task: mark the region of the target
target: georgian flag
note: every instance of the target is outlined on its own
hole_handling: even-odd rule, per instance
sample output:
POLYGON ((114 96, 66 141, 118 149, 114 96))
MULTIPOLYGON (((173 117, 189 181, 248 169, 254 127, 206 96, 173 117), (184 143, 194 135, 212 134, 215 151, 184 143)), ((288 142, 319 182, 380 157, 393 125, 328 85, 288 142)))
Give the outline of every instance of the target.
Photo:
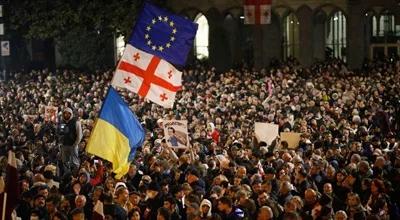
POLYGON ((154 55, 145 52, 129 44, 127 44, 126 48, 117 68, 112 81, 112 86, 116 87, 125 88, 137 94, 142 97, 150 100, 166 108, 172 108, 174 103, 176 92, 182 89, 182 73, 169 63, 162 59, 154 55))
POLYGON ((245 18, 244 23, 247 24, 270 24, 271 22, 271 8, 272 0, 245 0, 244 5, 244 16, 245 18))

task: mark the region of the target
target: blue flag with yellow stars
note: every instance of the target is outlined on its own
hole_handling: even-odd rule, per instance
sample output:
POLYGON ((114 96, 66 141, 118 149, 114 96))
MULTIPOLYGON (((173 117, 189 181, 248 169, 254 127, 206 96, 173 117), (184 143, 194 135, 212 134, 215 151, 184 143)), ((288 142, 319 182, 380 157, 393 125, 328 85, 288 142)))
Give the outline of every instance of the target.
POLYGON ((191 48, 197 31, 197 24, 183 17, 171 13, 155 6, 147 2, 145 2, 143 10, 139 16, 129 41, 131 45, 144 51, 159 57, 177 66, 184 66, 186 61, 187 55, 191 48))

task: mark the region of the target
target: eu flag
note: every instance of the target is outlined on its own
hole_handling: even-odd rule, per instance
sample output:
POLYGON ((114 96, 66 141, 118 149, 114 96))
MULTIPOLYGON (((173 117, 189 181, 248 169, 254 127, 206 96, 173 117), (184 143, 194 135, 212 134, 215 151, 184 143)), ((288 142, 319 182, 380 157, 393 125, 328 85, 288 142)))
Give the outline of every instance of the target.
POLYGON ((133 112, 113 87, 110 87, 101 110, 99 117, 91 134, 86 150, 88 152, 109 161, 113 164, 113 172, 117 174, 116 178, 120 178, 128 172, 130 160, 133 160, 137 148, 141 146, 145 138, 145 133, 143 128, 133 112))
POLYGON ((184 66, 186 61, 187 55, 191 48, 197 31, 197 24, 185 18, 176 15, 155 6, 149 3, 145 2, 143 10, 139 16, 131 37, 129 43, 135 47, 161 58, 175 65, 184 66))

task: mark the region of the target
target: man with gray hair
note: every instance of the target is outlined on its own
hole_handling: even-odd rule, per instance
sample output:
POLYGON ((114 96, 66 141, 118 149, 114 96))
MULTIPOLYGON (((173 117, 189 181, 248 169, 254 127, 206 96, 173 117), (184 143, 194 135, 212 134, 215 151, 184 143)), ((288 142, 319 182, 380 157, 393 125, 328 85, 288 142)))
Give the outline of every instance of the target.
POLYGON ((272 210, 269 206, 262 206, 259 210, 257 218, 257 220, 269 220, 274 218, 272 210))

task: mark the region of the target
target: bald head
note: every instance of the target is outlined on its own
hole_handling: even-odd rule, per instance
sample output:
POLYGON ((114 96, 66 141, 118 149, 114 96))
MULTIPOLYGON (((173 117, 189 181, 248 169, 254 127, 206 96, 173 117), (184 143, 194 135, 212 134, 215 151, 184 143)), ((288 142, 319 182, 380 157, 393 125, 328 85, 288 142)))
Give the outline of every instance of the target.
POLYGON ((317 200, 317 194, 315 190, 311 189, 307 189, 304 194, 304 196, 306 203, 311 204, 315 203, 317 200))
POLYGON ((284 194, 284 195, 288 193, 292 190, 293 190, 293 188, 292 184, 288 181, 285 181, 281 183, 280 189, 280 193, 284 194))

